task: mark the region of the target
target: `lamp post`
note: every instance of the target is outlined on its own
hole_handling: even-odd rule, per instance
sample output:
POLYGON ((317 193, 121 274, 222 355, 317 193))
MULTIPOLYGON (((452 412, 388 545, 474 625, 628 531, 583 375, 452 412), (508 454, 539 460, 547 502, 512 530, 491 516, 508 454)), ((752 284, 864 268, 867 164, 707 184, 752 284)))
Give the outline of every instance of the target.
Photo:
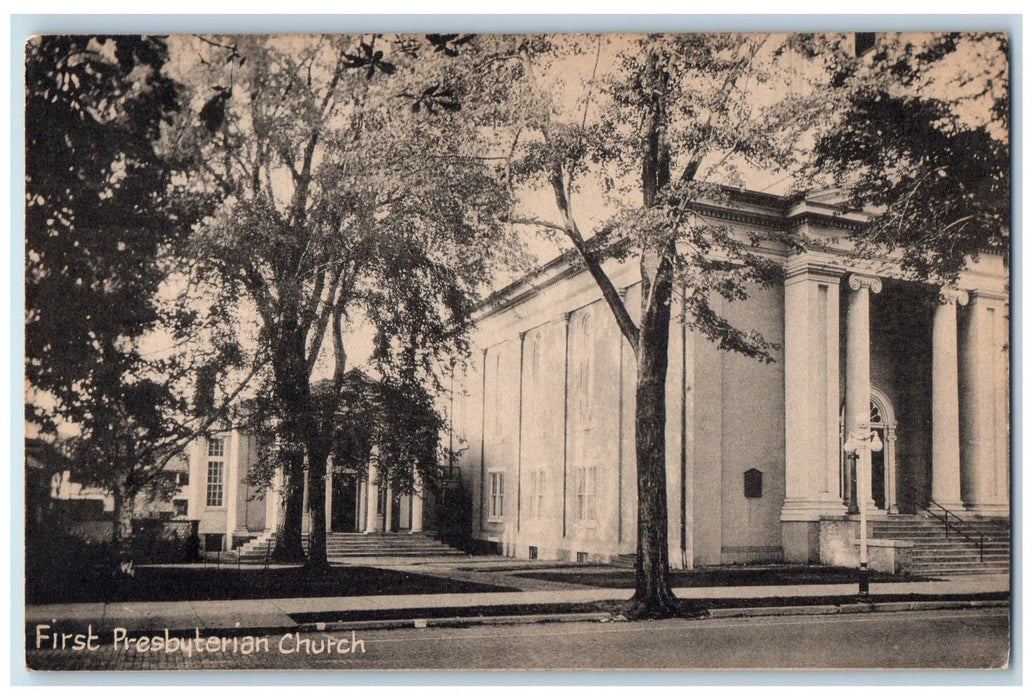
MULTIPOLYGON (((847 457, 853 460, 855 473, 855 488, 858 489, 856 496, 859 514, 860 545, 858 578, 859 584, 859 597, 866 598, 869 594, 868 553, 867 530, 867 494, 863 494, 859 491, 861 484, 865 484, 867 489, 871 489, 870 459, 863 459, 866 453, 877 452, 883 450, 883 444, 877 432, 869 429, 867 435, 858 436, 853 433, 849 434, 843 445, 843 450, 847 457), (857 470, 858 465, 864 466, 864 470, 857 470)), ((862 426, 867 427, 866 421, 862 426)))

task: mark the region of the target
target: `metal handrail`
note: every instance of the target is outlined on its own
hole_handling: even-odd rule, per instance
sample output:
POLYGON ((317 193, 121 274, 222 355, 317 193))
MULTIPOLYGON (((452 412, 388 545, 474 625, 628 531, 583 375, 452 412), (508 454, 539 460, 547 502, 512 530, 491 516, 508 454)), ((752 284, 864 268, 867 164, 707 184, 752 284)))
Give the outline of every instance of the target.
POLYGON ((979 549, 980 562, 984 562, 984 548, 986 541, 993 541, 993 537, 971 522, 966 520, 930 497, 929 504, 943 511, 942 515, 923 505, 917 500, 920 494, 913 488, 903 484, 903 490, 909 493, 912 498, 912 504, 937 519, 943 521, 945 528, 945 536, 949 541, 952 530, 970 542, 976 543, 979 549), (951 515, 978 535, 978 540, 960 528, 951 524, 950 519, 951 515))

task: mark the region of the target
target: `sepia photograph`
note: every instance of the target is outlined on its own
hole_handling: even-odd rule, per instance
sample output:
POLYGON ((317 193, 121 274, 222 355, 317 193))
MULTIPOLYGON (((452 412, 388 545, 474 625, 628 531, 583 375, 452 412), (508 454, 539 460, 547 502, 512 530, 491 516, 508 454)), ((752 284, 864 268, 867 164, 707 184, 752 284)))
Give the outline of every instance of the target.
POLYGON ((988 684, 1013 666, 1011 379, 1012 37, 1007 31, 900 31, 888 20, 883 31, 634 33, 36 34, 24 46, 24 572, 24 668, 38 683, 66 671, 542 671, 983 670, 988 684))

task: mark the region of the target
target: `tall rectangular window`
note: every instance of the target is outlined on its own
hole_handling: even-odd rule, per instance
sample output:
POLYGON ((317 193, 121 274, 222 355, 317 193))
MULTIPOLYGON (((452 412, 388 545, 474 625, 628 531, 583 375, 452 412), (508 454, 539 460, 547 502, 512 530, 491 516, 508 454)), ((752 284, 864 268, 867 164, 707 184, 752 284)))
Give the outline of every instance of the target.
POLYGON ((221 507, 223 503, 224 473, 224 439, 211 439, 208 444, 208 454, 206 496, 206 506, 211 507, 221 507))
POLYGON ((597 471, 596 467, 583 467, 576 470, 577 519, 581 521, 596 521, 597 500, 596 491, 596 479, 597 471))
POLYGON ((208 441, 208 457, 224 457, 224 446, 225 440, 221 438, 215 438, 208 441))
POLYGON ((530 399, 529 403, 530 411, 531 435, 537 444, 542 444, 546 431, 547 414, 545 403, 545 393, 543 355, 543 333, 539 331, 532 336, 530 354, 531 358, 530 379, 530 399))
POLYGON ((543 469, 535 469, 530 472, 530 487, 528 507, 530 517, 535 518, 539 518, 544 515, 546 491, 546 471, 543 469))
POLYGON ((504 513, 504 473, 499 471, 489 473, 490 483, 489 520, 502 520, 504 513))

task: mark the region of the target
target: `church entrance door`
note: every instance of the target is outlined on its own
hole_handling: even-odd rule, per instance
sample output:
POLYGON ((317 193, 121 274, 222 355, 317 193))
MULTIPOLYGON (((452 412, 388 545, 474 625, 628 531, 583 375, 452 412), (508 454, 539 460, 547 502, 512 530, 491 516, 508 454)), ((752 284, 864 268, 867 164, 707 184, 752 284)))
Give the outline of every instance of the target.
POLYGON ((360 530, 360 525, 358 521, 359 510, 358 506, 359 484, 357 474, 344 472, 335 472, 332 479, 332 487, 330 515, 331 532, 356 532, 360 530))

